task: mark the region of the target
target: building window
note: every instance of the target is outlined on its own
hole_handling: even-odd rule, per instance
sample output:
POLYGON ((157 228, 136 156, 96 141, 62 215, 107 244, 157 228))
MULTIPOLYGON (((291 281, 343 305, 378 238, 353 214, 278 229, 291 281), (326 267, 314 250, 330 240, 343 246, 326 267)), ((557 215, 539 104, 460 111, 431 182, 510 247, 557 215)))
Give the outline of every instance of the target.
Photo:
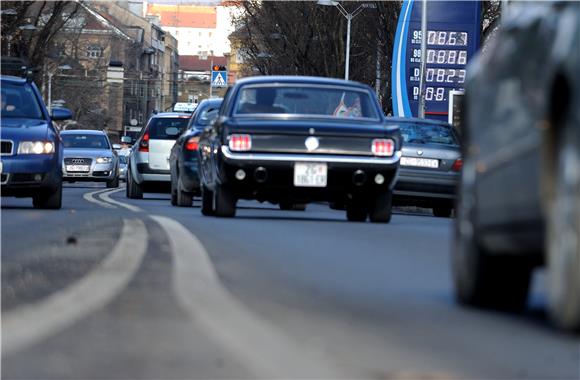
POLYGON ((103 56, 103 48, 99 46, 95 45, 89 45, 87 49, 87 57, 90 58, 99 58, 103 56))
POLYGON ((138 122, 139 124, 143 124, 143 114, 140 110, 138 116, 138 122))
POLYGON ((144 97, 145 95, 144 85, 142 84, 141 83, 140 90, 140 97, 144 97))

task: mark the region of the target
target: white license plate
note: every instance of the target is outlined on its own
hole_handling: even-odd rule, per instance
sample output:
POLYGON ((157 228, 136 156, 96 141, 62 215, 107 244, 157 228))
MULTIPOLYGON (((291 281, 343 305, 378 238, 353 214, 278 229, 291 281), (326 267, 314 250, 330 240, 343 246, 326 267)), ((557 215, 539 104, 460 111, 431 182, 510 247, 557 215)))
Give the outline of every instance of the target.
POLYGON ((435 168, 435 169, 439 167, 439 161, 436 159, 430 159, 410 157, 401 157, 400 161, 400 165, 403 166, 409 166, 429 168, 435 168))
POLYGON ((327 163, 295 163, 294 170, 294 186, 299 187, 327 187, 327 163))
POLYGON ((90 170, 90 166, 88 165, 66 165, 66 168, 67 172, 87 172, 90 170))

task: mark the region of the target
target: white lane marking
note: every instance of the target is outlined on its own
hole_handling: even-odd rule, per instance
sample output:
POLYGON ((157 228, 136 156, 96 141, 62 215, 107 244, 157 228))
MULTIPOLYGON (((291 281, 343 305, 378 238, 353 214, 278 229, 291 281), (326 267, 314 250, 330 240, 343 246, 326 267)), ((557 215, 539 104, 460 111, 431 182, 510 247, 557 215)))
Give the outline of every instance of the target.
POLYGON ((104 192, 98 194, 98 197, 104 201, 109 203, 115 205, 122 207, 134 212, 142 212, 143 210, 139 207, 112 199, 112 198, 109 197, 114 193, 124 190, 124 188, 118 188, 120 189, 115 189, 104 192))
POLYGON ((258 377, 271 378, 291 378, 301 375, 310 378, 339 378, 340 372, 321 352, 315 352, 308 347, 302 347, 264 319, 253 313, 244 305, 227 291, 220 282, 209 257, 200 241, 178 222, 167 217, 152 215, 151 217, 164 229, 170 241, 173 254, 173 285, 178 302, 208 334, 245 365, 258 377))
POLYGON ((112 251, 97 268, 74 284, 38 302, 22 306, 2 314, 2 355, 9 355, 30 347, 55 334, 65 329, 89 314, 103 307, 122 291, 137 271, 147 250, 147 232, 144 222, 138 219, 124 219, 122 233, 119 240, 112 251))
POLYGON ((109 189, 101 189, 99 190, 90 192, 83 194, 83 198, 89 202, 94 203, 102 207, 114 209, 112 208, 116 208, 116 206, 106 203, 100 200, 93 197, 93 195, 96 195, 103 192, 109 191, 109 189))

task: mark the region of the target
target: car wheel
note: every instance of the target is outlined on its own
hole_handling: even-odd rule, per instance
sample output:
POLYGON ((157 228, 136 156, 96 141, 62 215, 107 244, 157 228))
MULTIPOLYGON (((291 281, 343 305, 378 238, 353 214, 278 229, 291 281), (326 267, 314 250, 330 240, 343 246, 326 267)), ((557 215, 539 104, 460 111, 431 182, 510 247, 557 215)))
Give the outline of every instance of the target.
POLYGON ((201 209, 202 215, 207 216, 213 216, 214 214, 213 203, 213 192, 211 192, 205 185, 201 185, 201 196, 202 200, 201 209))
POLYGON ((177 187, 174 179, 172 174, 170 183, 171 187, 170 194, 171 194, 170 201, 172 206, 177 206, 177 187))
POLYGON ((236 212, 236 199, 233 193, 228 189, 223 186, 217 185, 214 194, 214 211, 216 216, 223 217, 234 217, 236 212))
MULTIPOLYGON (((452 254, 452 268, 456 297, 459 302, 467 305, 514 311, 518 311, 525 308, 533 266, 526 258, 496 254, 492 255, 479 244, 474 221, 475 195, 462 186, 457 220, 455 224, 455 239, 452 254)), ((468 167, 464 165, 464 176, 468 167)))
POLYGON ((346 210, 346 214, 347 218, 348 221, 359 222, 365 222, 367 218, 368 214, 366 208, 360 207, 362 206, 353 205, 349 205, 346 210))
POLYGON ((177 181, 176 196, 176 202, 178 206, 183 207, 191 207, 193 202, 193 194, 185 191, 183 190, 183 186, 182 182, 181 177, 178 177, 177 181))
POLYGON ((143 194, 142 187, 134 181, 134 179, 131 172, 128 172, 127 193, 128 198, 133 199, 141 199, 143 198, 143 194))
POLYGON ((108 188, 118 188, 119 186, 119 179, 117 176, 116 178, 110 181, 107 181, 106 186, 108 188))
POLYGON ((44 192, 40 194, 33 197, 33 206, 38 209, 61 209, 62 205, 62 183, 59 183, 58 187, 55 190, 51 191, 44 192))
POLYGON ((447 218, 451 217, 451 216, 453 209, 452 207, 433 207, 433 215, 437 217, 447 218))
POLYGON ((392 191, 387 191, 376 196, 372 205, 369 211, 369 217, 371 222, 378 223, 389 223, 391 219, 392 211, 392 191))
POLYGON ((558 151, 554 198, 548 213, 547 256, 549 295, 549 310, 551 317, 557 326, 567 330, 580 331, 580 170, 580 147, 578 143, 580 134, 575 126, 569 123, 566 130, 562 131, 558 151))

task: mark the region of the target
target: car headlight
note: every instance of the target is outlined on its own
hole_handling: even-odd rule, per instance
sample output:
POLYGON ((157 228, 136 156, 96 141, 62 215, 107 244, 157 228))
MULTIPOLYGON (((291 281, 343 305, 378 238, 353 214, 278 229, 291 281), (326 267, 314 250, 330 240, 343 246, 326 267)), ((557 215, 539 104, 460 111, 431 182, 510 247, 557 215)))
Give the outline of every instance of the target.
POLYGON ((111 163, 113 159, 112 157, 99 157, 96 159, 96 163, 101 164, 111 163))
POLYGON ((55 149, 54 143, 49 141, 24 141, 19 143, 18 150, 17 154, 49 154, 54 153, 55 149))

